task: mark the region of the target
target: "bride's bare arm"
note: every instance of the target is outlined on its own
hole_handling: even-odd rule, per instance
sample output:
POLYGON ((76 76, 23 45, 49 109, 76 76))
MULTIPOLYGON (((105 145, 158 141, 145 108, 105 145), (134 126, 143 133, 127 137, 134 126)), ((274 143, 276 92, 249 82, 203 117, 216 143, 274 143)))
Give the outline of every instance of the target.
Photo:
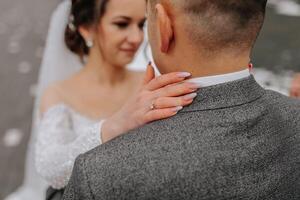
POLYGON ((143 85, 137 94, 130 99, 122 108, 122 109, 109 118, 102 124, 101 131, 102 144, 133 129, 137 128, 145 124, 153 121, 167 118, 175 115, 185 106, 191 104, 196 96, 195 91, 199 89, 194 83, 183 82, 186 78, 190 77, 190 74, 186 72, 177 72, 166 74, 155 78, 153 67, 152 66, 148 66, 143 85))

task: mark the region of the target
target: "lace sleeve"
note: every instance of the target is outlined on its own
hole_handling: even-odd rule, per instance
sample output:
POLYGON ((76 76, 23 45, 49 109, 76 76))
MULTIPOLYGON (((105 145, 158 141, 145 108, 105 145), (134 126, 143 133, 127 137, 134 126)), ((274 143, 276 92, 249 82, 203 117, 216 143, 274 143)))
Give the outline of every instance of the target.
POLYGON ((60 189, 66 186, 69 180, 76 157, 81 154, 84 153, 101 144, 100 129, 103 121, 95 124, 88 128, 84 129, 80 135, 75 134, 72 126, 70 114, 67 109, 61 106, 56 106, 51 109, 44 115, 39 124, 35 157, 37 172, 55 189, 60 189))

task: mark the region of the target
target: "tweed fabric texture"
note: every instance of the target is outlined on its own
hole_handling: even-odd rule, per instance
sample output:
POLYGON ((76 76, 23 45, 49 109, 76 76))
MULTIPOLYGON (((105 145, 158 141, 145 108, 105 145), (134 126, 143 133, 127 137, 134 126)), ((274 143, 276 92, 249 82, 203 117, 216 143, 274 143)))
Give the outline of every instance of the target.
POLYGON ((63 200, 77 199, 96 199, 111 200, 115 199, 142 200, 151 199, 174 200, 196 199, 211 200, 259 199, 270 200, 300 200, 300 101, 283 96, 273 91, 269 91, 262 88, 257 84, 253 76, 245 79, 200 89, 198 95, 193 104, 185 108, 175 116, 171 118, 154 122, 126 134, 96 148, 78 157, 76 161, 71 179, 65 191, 63 200))

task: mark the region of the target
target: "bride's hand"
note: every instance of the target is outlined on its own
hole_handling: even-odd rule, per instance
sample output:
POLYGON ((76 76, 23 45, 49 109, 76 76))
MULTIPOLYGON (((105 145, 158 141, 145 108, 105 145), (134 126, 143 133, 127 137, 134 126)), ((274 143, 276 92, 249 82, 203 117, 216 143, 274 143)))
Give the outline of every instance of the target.
POLYGON ((291 85, 290 92, 290 96, 293 97, 300 98, 300 73, 297 73, 294 77, 294 78, 291 85))
POLYGON ((183 107, 192 103, 197 94, 193 93, 198 89, 197 85, 183 81, 192 75, 186 72, 175 72, 155 77, 154 69, 150 64, 147 69, 143 84, 138 93, 134 96, 116 113, 102 124, 101 133, 102 142, 104 143, 120 135, 153 121, 168 118, 177 114, 183 107))

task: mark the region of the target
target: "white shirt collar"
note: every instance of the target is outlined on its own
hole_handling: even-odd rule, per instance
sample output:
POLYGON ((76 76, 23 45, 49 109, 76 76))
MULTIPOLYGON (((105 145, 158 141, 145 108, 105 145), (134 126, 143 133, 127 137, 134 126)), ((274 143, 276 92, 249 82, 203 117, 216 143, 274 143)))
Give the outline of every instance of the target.
POLYGON ((197 84, 201 88, 225 83, 241 79, 246 78, 250 76, 250 72, 249 69, 246 69, 241 71, 230 73, 218 75, 205 77, 193 78, 186 81, 189 82, 197 84))

